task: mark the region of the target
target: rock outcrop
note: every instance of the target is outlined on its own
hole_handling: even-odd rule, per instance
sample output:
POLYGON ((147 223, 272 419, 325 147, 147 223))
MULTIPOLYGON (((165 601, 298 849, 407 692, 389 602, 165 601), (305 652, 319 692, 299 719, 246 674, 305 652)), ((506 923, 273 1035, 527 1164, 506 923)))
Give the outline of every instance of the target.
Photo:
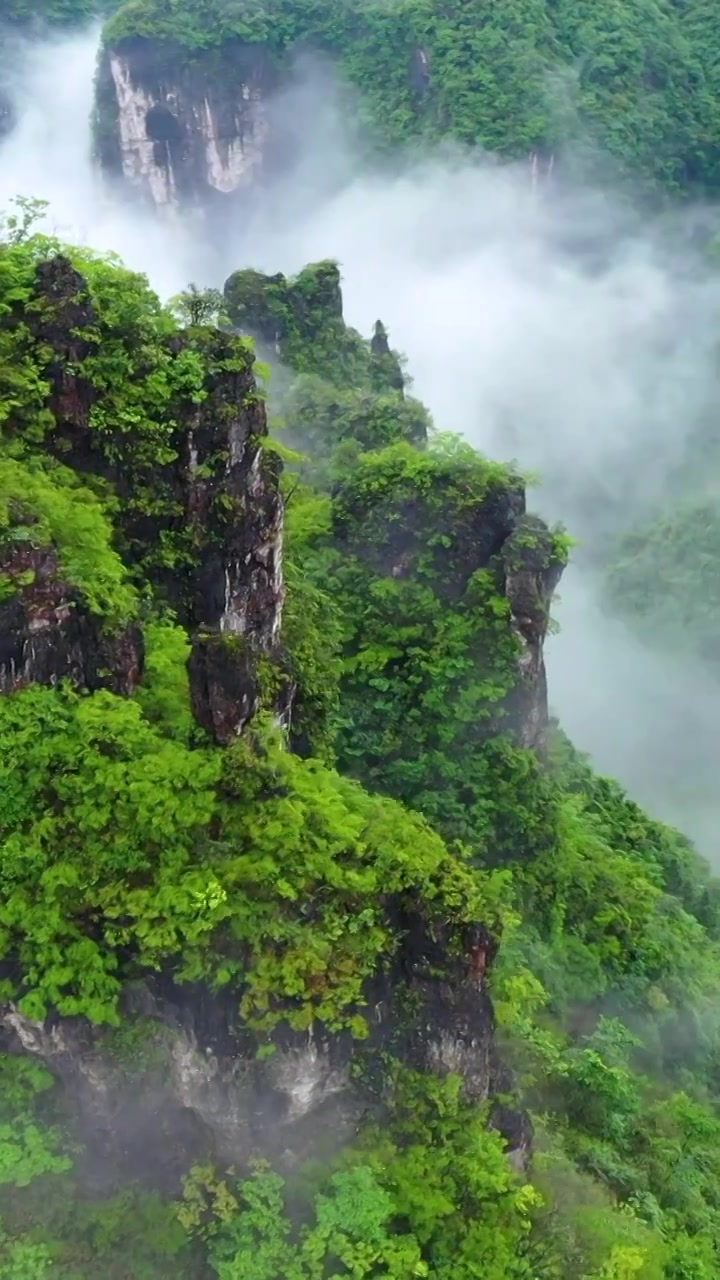
MULTIPOLYGON (((390 348, 387 330, 379 319, 368 342, 344 320, 340 269, 332 259, 306 265, 296 276, 266 275, 254 269, 240 269, 229 276, 224 285, 225 309, 236 329, 255 338, 264 357, 274 364, 280 362, 278 373, 287 378, 289 368, 321 379, 328 390, 332 384, 341 398, 354 390, 363 392, 365 417, 372 417, 371 397, 394 396, 405 402, 402 436, 418 446, 427 443, 425 408, 405 396, 405 382, 400 355, 390 348)), ((355 436, 365 450, 391 441, 379 431, 373 441, 371 432, 360 430, 355 436)), ((378 406, 378 416, 387 418, 386 406, 378 406)), ((347 403, 337 417, 349 416, 347 403)), ((316 435, 307 421, 304 426, 311 437, 316 435)), ((319 418, 323 416, 320 406, 316 406, 319 418)), ((395 406, 396 415, 404 410, 395 406)))
MULTIPOLYGON (((262 437, 267 430, 263 403, 255 397, 252 376, 245 367, 241 374, 228 374, 214 379, 207 398, 199 408, 185 442, 184 503, 198 558, 190 606, 190 623, 193 646, 189 667, 192 704, 196 720, 223 745, 239 734, 258 708, 259 690, 256 672, 258 661, 277 654, 284 594, 282 575, 282 501, 279 488, 280 466, 278 456, 262 451, 262 437)), ((212 340, 214 362, 230 361, 238 340, 218 333, 212 340)), ((282 718, 288 714, 291 690, 286 686, 277 712, 282 718)))
MULTIPOLYGON (((73 1103, 93 1167, 106 1166, 110 1180, 120 1172, 139 1172, 150 1148, 152 1183, 168 1180, 209 1148, 239 1167, 261 1152, 289 1162, 311 1153, 324 1127, 336 1143, 352 1136, 363 1114, 387 1102, 386 1054, 425 1072, 460 1075, 469 1099, 492 1102, 490 1121, 505 1137, 515 1163, 525 1163, 532 1131, 523 1111, 495 1097, 512 1093, 513 1080, 497 1056, 493 1007, 485 986, 498 944, 481 921, 469 928, 430 917, 408 889, 386 902, 396 946, 365 985, 356 1010, 370 1025, 365 1041, 317 1024, 301 1035, 284 1023, 262 1038, 241 1021, 233 998, 175 983, 164 971, 125 991, 124 1027, 145 1026, 146 1045, 127 1062, 106 1030, 74 1017, 31 1023, 13 1003, 0 1008, 0 1048, 33 1055, 48 1065, 73 1103)), ((260 702, 260 670, 269 663, 282 672, 282 505, 279 458, 262 447, 268 424, 254 380, 252 348, 240 337, 203 326, 157 338, 163 369, 190 356, 156 419, 141 414, 120 432, 99 431, 96 410, 108 393, 97 372, 104 342, 129 343, 124 353, 134 371, 133 337, 99 314, 83 276, 62 256, 38 267, 27 330, 47 386, 43 449, 105 493, 109 485, 119 500, 111 506, 116 545, 126 568, 170 602, 191 638, 190 691, 195 720, 221 745, 232 743, 254 717, 260 702), (202 386, 190 375, 201 367, 202 386)), ((404 442, 381 483, 364 488, 360 463, 332 504, 336 543, 382 578, 402 579, 420 569, 448 609, 457 605, 477 571, 486 569, 502 605, 500 626, 516 635, 520 653, 512 729, 524 745, 539 745, 546 717, 542 648, 549 599, 559 573, 552 538, 541 523, 527 520, 522 481, 479 460, 466 471, 404 442), (416 473, 427 463, 433 471, 425 484, 416 473)), ((30 522, 28 538, 5 542, 0 573, 14 588, 0 610, 0 692, 67 677, 78 687, 130 694, 142 673, 142 639, 133 623, 116 632, 99 626, 64 577, 58 549, 35 540, 30 522)), ((337 267, 322 262, 278 288, 265 333, 300 353, 327 324, 339 343, 339 370, 348 362, 371 386, 377 375, 403 405, 399 372, 380 325, 372 345, 344 327, 337 267)), ((281 678, 275 714, 287 724, 292 712, 293 687, 281 678)), ((244 273, 243 288, 258 283, 244 273)))
MULTIPOLYGON (((10 592, 0 603, 0 694, 12 693, 31 684, 52 685, 68 679, 75 687, 92 691, 103 688, 124 696, 130 696, 142 676, 144 649, 142 631, 133 623, 111 631, 88 609, 81 595, 68 584, 60 566, 56 549, 11 539, 0 547, 0 580, 10 592)), ((19 519, 15 529, 32 535, 32 528, 19 519)))
MULTIPOLYGON (((252 352, 239 338, 209 328, 167 339, 167 358, 180 360, 190 347, 202 361, 206 381, 201 395, 182 392, 168 410, 176 425, 161 457, 143 436, 144 425, 112 442, 94 424, 91 414, 102 393, 94 383, 91 360, 107 337, 82 275, 61 255, 38 266, 34 304, 26 319, 48 387, 46 446, 58 459, 86 476, 98 476, 111 483, 119 499, 116 521, 117 546, 131 570, 138 564, 188 628, 193 647, 190 665, 192 704, 198 722, 222 744, 229 742, 255 714, 261 699, 256 667, 262 659, 274 660, 279 634, 283 600, 281 561, 282 517, 278 458, 262 449, 267 430, 264 404, 256 393, 252 352)), ((80 687, 130 692, 142 670, 142 646, 135 628, 112 636, 92 621, 62 577, 54 551, 34 547, 30 525, 28 544, 9 544, 0 563, 0 574, 20 584, 23 573, 33 580, 3 604, 0 677, 6 690, 33 681, 44 683, 67 677, 80 687)), ((288 715, 289 685, 279 698, 278 715, 288 715)))
MULTIPOLYGON (((547 725, 547 691, 543 651, 551 600, 565 565, 555 537, 541 519, 527 514, 525 483, 509 469, 484 484, 479 474, 484 464, 476 457, 477 484, 464 484, 452 459, 417 481, 398 459, 396 474, 354 489, 352 477, 337 487, 333 522, 335 539, 349 555, 355 556, 380 578, 413 579, 422 571, 423 580, 451 610, 465 600, 474 575, 486 571, 496 584, 497 600, 510 606, 510 630, 517 649, 511 671, 501 676, 509 694, 502 702, 503 725, 493 717, 486 722, 487 736, 511 727, 517 746, 542 751, 547 725)), ((239 330, 253 335, 269 354, 303 374, 313 373, 325 383, 321 400, 303 404, 289 396, 289 423, 296 427, 301 445, 308 441, 313 455, 351 437, 366 451, 402 439, 423 449, 428 442, 423 422, 399 415, 403 405, 407 405, 401 361, 391 348, 382 321, 377 321, 369 343, 344 322, 340 273, 337 264, 329 260, 307 265, 297 276, 265 275, 253 269, 236 270, 224 284, 227 313, 239 330), (377 414, 385 429, 393 413, 402 434, 373 437, 372 394, 399 397, 390 413, 384 399, 377 414), (348 410, 347 385, 364 388, 365 401, 356 413, 348 410)))
POLYGON ((271 138, 267 102, 278 76, 261 47, 230 40, 218 51, 203 52, 190 59, 180 50, 152 40, 134 38, 104 49, 99 74, 95 133, 98 156, 105 171, 121 176, 159 208, 201 203, 246 189, 261 178, 271 138))
POLYGON ((254 269, 241 269, 231 274, 223 286, 227 312, 232 322, 240 331, 252 334, 268 349, 292 366, 300 350, 310 352, 314 343, 322 337, 325 359, 337 347, 342 348, 353 333, 344 323, 340 273, 336 262, 328 260, 307 265, 297 276, 288 278, 281 273, 266 275, 254 269))
MULTIPOLYGON (((525 482, 511 472, 496 476, 479 492, 462 484, 462 472, 438 462, 431 473, 415 478, 412 466, 400 460, 374 483, 351 477, 338 487, 334 511, 334 534, 340 546, 380 579, 390 577, 397 581, 421 579, 448 610, 461 609, 472 596, 477 575, 484 575, 493 592, 485 611, 485 621, 498 628, 491 643, 498 650, 496 662, 483 634, 467 651, 477 663, 479 679, 487 678, 508 692, 498 703, 497 715, 485 716, 484 728, 476 727, 476 742, 508 729, 519 747, 543 750, 548 720, 547 689, 543 651, 552 597, 562 574, 564 562, 553 535, 541 519, 526 514, 525 482), (507 653, 507 639, 514 641, 512 657, 507 653), (509 605, 509 619, 500 620, 509 605)), ((420 614, 413 621, 422 626, 420 614)))
POLYGON ((551 601, 562 574, 563 564, 556 551, 553 538, 544 522, 536 517, 524 513, 516 522, 503 543, 500 554, 504 571, 505 593, 510 605, 513 631, 518 641, 517 669, 518 679, 511 696, 511 716, 519 744, 530 749, 543 749, 548 723, 547 684, 543 650, 549 619, 551 601))
POLYGON ((48 1066, 73 1104, 92 1170, 102 1167, 110 1183, 122 1172, 168 1184, 193 1156, 207 1158, 209 1149, 222 1161, 243 1169, 260 1154, 289 1166, 319 1150, 329 1134, 335 1147, 351 1138, 364 1115, 380 1111, 390 1099, 384 1065, 387 1052, 419 1070, 462 1076, 468 1098, 482 1102, 502 1092, 506 1102, 492 1106, 490 1122, 507 1141, 509 1157, 519 1166, 526 1163, 532 1131, 527 1116, 509 1101, 514 1083, 496 1054, 492 1005, 484 986, 498 946, 481 924, 467 932, 464 951, 454 958, 450 939, 441 934, 432 936, 408 913, 404 945, 391 971, 374 979, 367 992, 372 1012, 370 1040, 354 1042, 348 1034, 331 1035, 318 1025, 303 1034, 280 1029, 273 1037, 273 1054, 258 1058, 256 1043, 239 1024, 230 1000, 159 981, 134 987, 126 997, 124 1020, 132 1030, 123 1047, 112 1032, 76 1018, 33 1023, 10 1004, 0 1009, 0 1048, 33 1056, 48 1066))

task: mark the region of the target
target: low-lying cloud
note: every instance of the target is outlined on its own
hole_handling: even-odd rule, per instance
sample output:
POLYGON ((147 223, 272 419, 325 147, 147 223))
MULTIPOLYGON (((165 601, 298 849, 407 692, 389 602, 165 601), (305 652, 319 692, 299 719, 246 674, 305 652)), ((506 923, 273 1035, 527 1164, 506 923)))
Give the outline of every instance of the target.
POLYGON ((19 125, 0 147, 0 206, 18 192, 51 200, 50 224, 62 237, 117 251, 165 296, 192 280, 216 283, 239 265, 292 272, 311 259, 336 257, 343 271, 346 318, 366 334, 381 316, 395 344, 407 354, 416 394, 428 404, 439 427, 461 433, 480 449, 541 476, 531 501, 548 519, 563 521, 580 540, 575 566, 566 573, 557 612, 563 631, 547 643, 551 696, 555 710, 575 741, 660 815, 683 826, 712 857, 717 804, 712 766, 720 741, 720 688, 705 671, 651 653, 618 622, 602 617, 592 562, 604 541, 630 524, 671 487, 689 433, 717 399, 717 339, 720 334, 720 285, 692 243, 699 212, 650 222, 626 202, 598 190, 565 188, 558 178, 534 186, 529 165, 506 167, 445 153, 392 173, 371 173, 352 153, 323 77, 306 83, 286 106, 295 121, 299 155, 292 176, 270 184, 250 215, 210 240, 190 221, 163 224, 105 187, 91 167, 89 130, 97 31, 78 37, 25 48, 16 60, 12 87, 19 125))

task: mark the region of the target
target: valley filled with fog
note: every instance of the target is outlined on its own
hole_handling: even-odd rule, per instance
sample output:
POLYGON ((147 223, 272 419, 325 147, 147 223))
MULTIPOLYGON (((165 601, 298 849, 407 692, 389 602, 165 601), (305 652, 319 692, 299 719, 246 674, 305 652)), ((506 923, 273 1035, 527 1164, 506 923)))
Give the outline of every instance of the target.
POLYGON ((618 777, 637 799, 691 835, 715 864, 718 803, 714 763, 720 743, 720 686, 707 670, 651 650, 602 606, 598 564, 605 547, 671 491, 689 434, 717 403, 720 284, 705 271, 695 232, 712 221, 703 209, 647 221, 626 196, 552 181, 533 185, 529 168, 473 161, 452 153, 429 155, 393 175, 369 170, 346 134, 326 68, 307 66, 304 82, 278 106, 294 120, 298 148, 292 170, 255 195, 241 224, 229 218, 210 233, 200 213, 160 217, 103 181, 91 162, 91 121, 98 29, 83 34, 14 47, 10 82, 16 125, 0 144, 0 207, 18 194, 50 201, 45 231, 118 254, 166 297, 192 281, 220 286, 229 272, 243 266, 291 273, 314 259, 335 257, 341 265, 346 319, 366 335, 381 316, 395 346, 406 354, 414 393, 428 405, 438 428, 460 433, 480 449, 538 476, 531 503, 547 520, 562 522, 578 541, 554 612, 561 628, 546 646, 551 707, 579 748, 590 752, 597 767, 618 777))

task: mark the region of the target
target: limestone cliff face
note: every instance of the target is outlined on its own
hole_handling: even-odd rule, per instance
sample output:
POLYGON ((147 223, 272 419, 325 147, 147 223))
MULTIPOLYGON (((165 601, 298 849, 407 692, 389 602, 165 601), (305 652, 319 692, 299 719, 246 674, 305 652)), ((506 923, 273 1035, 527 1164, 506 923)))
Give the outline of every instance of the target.
MULTIPOLYGON (((493 1009, 484 986, 497 946, 480 924, 468 933, 465 953, 449 960, 449 938, 429 935, 418 923, 419 915, 407 913, 405 943, 390 973, 379 975, 366 992, 371 1003, 371 1035, 366 1042, 353 1042, 348 1035, 330 1035, 318 1025, 303 1033, 276 1031, 272 1056, 257 1059, 256 1044, 239 1023, 230 1002, 200 990, 180 990, 161 980, 135 986, 125 999, 125 1018, 140 1031, 130 1058, 115 1045, 113 1033, 76 1018, 32 1023, 10 1004, 0 1008, 0 1048, 37 1057, 55 1074, 73 1107, 93 1171, 100 1166, 111 1183, 122 1173, 170 1183, 194 1156, 206 1160, 209 1150, 222 1161, 243 1169, 260 1153, 288 1167, 318 1151, 329 1135, 335 1149, 353 1136, 362 1117, 389 1102, 382 1055, 388 1051, 416 1068, 441 1075, 460 1074, 468 1097, 479 1102, 512 1092, 513 1082, 495 1052, 493 1009)), ((505 1137, 509 1158, 520 1167, 527 1160, 532 1131, 528 1118, 507 1100, 492 1106, 489 1123, 505 1137)))
POLYGON ((562 574, 563 566, 554 553, 552 538, 543 520, 523 513, 513 526, 501 548, 501 558, 504 572, 505 592, 511 608, 512 627, 519 644, 517 663, 518 681, 511 697, 513 721, 519 745, 533 749, 543 748, 548 722, 547 685, 544 657, 544 642, 547 631, 551 601, 562 574))
MULTIPOLYGON (((143 458, 142 438, 126 437, 120 450, 106 450, 107 439, 93 427, 92 410, 100 395, 87 362, 103 343, 103 332, 82 275, 61 255, 37 267, 35 308, 25 319, 43 359, 50 419, 45 445, 62 462, 111 482, 120 500, 116 522, 118 548, 132 570, 137 563, 186 624, 193 645, 190 668, 193 710, 200 725, 224 745, 240 732, 259 707, 258 661, 273 656, 279 635, 284 594, 281 569, 282 513, 278 459, 262 450, 267 428, 264 405, 256 394, 252 353, 234 336, 209 329, 168 339, 168 357, 180 358, 192 342, 207 372, 203 399, 181 395, 171 409, 176 426, 163 462, 152 452, 143 458), (153 550, 164 544, 181 548, 184 554, 167 568, 153 559, 153 550)), ((18 587, 0 607, 0 686, 5 692, 32 682, 53 683, 65 676, 82 689, 104 687, 130 694, 142 671, 142 640, 135 627, 112 635, 93 620, 63 579, 54 550, 36 547, 29 525, 26 541, 11 541, 0 550, 0 577, 18 587)), ((288 691, 278 712, 286 715, 288 691)))
POLYGON ((267 101, 276 81, 276 73, 261 49, 230 41, 220 50, 197 55, 190 63, 182 53, 156 41, 137 38, 103 50, 98 81, 96 140, 99 159, 106 170, 121 176, 159 208, 206 201, 246 189, 259 179, 266 161, 270 130, 267 101))
MULTIPOLYGON (((224 372, 212 380, 208 397, 197 411, 185 441, 185 508, 199 558, 189 607, 193 645, 189 669, 193 711, 198 722, 221 744, 229 744, 256 712, 260 694, 255 673, 258 660, 275 655, 279 641, 284 591, 282 576, 282 501, 279 488, 280 468, 278 456, 262 451, 262 438, 267 432, 264 405, 254 394, 254 381, 247 362, 240 373, 224 372)), ((215 364, 230 363, 238 340, 218 333, 211 339, 215 364)), ((286 717, 292 690, 283 693, 277 713, 286 717)))

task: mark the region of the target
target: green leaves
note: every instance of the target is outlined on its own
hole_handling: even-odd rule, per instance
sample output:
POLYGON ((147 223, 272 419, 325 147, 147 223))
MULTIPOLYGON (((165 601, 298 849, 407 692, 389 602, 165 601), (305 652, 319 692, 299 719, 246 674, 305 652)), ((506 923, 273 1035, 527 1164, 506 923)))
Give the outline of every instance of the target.
POLYGON ((209 288, 201 289, 191 282, 185 291, 170 299, 168 306, 178 317, 182 324, 193 326, 209 325, 217 327, 230 323, 225 311, 225 303, 223 295, 220 290, 209 288))
MULTIPOLYGON (((60 575, 71 586, 77 588, 89 610, 104 619, 110 627, 116 627, 127 621, 137 610, 136 594, 129 582, 127 571, 111 545, 112 529, 102 503, 95 494, 74 472, 47 459, 41 462, 30 458, 24 462, 3 456, 0 460, 0 545, 8 546, 17 541, 27 541, 39 548, 54 548, 58 554, 60 575)), ((17 588, 25 584, 17 580, 17 588)))
POLYGON ((36 1178, 60 1173, 70 1168, 71 1162, 61 1150, 59 1133, 56 1129, 38 1119, 35 1113, 35 1104, 38 1097, 52 1088, 53 1079, 43 1066, 20 1057, 0 1053, 0 1186, 26 1187, 36 1178))
POLYGON ((500 1138, 487 1132, 481 1111, 462 1102, 457 1077, 439 1083, 400 1073, 395 1081, 396 1105, 382 1132, 372 1129, 339 1169, 324 1180, 299 1228, 288 1215, 284 1180, 262 1165, 238 1189, 237 1209, 210 1227, 210 1263, 220 1280, 321 1280, 325 1276, 401 1280, 435 1276, 457 1280, 475 1280, 480 1265, 487 1280, 531 1280, 532 1273, 523 1255, 536 1195, 516 1181, 503 1154, 500 1138))
POLYGON ((333 1029, 350 1023, 362 1034, 363 985, 397 943, 386 910, 393 896, 413 891, 422 895, 428 915, 444 921, 500 918, 503 887, 476 879, 423 822, 392 801, 373 797, 318 762, 298 760, 270 738, 259 754, 245 741, 226 751, 190 749, 177 737, 167 738, 143 718, 140 705, 104 693, 84 698, 65 690, 32 689, 0 700, 0 755, 3 773, 0 806, 0 950, 15 957, 20 972, 17 993, 28 1016, 42 1017, 47 1008, 100 1021, 115 1021, 117 997, 124 977, 172 962, 178 979, 236 986, 244 1016, 256 1028, 271 1029, 282 1017, 302 1028, 318 1017, 333 1029))
POLYGON ((100 6, 93 0, 8 0, 8 5, 3 14, 5 20, 25 28, 45 23, 49 24, 70 25, 85 23, 98 12, 100 6))
POLYGON ((81 698, 68 692, 32 689, 0 701, 0 739, 3 743, 5 785, 0 810, 0 830, 3 840, 0 916, 5 951, 17 954, 23 974, 20 991, 27 1012, 37 1016, 50 1005, 67 1014, 84 1013, 94 1021, 112 1020, 119 986, 114 947, 133 941, 147 964, 155 965, 158 956, 179 950, 188 931, 199 928, 198 884, 189 867, 190 851, 212 816, 219 761, 190 754, 153 733, 136 704, 112 697, 81 698), (103 927, 86 932, 91 921, 104 921, 103 927), (22 759, 16 755, 20 741, 27 743, 22 759))

